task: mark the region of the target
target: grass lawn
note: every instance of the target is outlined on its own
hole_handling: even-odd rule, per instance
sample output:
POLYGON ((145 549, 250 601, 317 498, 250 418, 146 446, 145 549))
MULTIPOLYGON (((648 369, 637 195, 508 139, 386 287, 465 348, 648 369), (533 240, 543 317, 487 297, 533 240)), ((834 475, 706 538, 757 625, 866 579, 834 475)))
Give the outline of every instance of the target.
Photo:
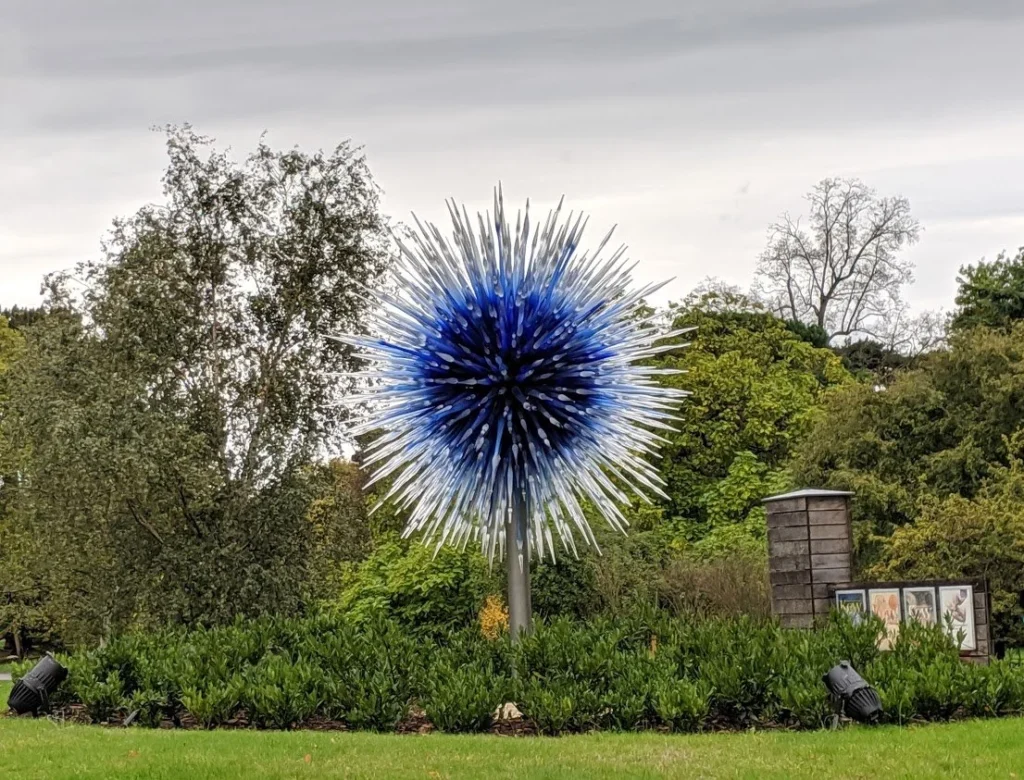
MULTIPOLYGON (((302 732, 166 731, 54 725, 44 719, 1 719, 0 724, 0 764, 4 776, 26 780, 33 778, 269 778, 614 778, 885 778, 1024 778, 1024 719, 1008 719, 908 728, 851 728, 842 732, 729 734, 687 736, 599 734, 551 739, 445 735, 407 736, 302 732)), ((3 706, 10 685, 0 685, 3 706)))

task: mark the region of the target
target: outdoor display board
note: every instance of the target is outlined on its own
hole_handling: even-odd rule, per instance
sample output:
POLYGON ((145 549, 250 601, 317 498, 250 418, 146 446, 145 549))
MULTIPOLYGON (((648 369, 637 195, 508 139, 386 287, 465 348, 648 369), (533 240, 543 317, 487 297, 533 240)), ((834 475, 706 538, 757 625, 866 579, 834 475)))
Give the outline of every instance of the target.
POLYGON ((989 595, 985 580, 955 580, 900 582, 878 582, 839 584, 830 588, 833 602, 836 608, 850 615, 856 621, 860 615, 872 614, 881 619, 886 631, 879 641, 880 649, 890 649, 898 636, 901 626, 911 620, 928 625, 941 625, 955 639, 959 639, 961 656, 972 660, 987 661, 990 654, 989 595))

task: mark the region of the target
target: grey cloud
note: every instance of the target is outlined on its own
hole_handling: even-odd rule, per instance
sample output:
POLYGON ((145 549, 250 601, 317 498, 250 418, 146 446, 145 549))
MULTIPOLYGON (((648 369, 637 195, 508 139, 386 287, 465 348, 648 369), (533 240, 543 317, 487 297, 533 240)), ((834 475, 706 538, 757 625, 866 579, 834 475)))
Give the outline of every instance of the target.
POLYGON ((135 126, 186 119, 199 123, 245 119, 272 122, 289 115, 350 117, 354 126, 372 116, 404 118, 409 134, 424 132, 420 120, 435 117, 444 120, 444 134, 460 133, 460 121, 475 122, 487 131, 570 143, 575 133, 607 138, 638 130, 649 136, 670 133, 691 138, 730 134, 769 133, 793 128, 812 129, 878 122, 918 121, 936 116, 982 112, 993 103, 1019 108, 1024 102, 1018 79, 1019 62, 1013 46, 1019 35, 1013 27, 961 28, 948 25, 915 29, 913 36, 845 34, 840 40, 805 39, 800 46, 758 46, 739 51, 709 47, 688 55, 639 59, 609 57, 606 62, 570 61, 555 69, 532 61, 527 68, 452 68, 443 72, 417 68, 372 76, 357 70, 332 78, 322 74, 306 77, 286 71, 262 73, 235 71, 154 79, 99 78, 79 82, 27 79, 9 102, 23 108, 0 119, 11 132, 38 132, 135 126), (978 61, 977 47, 988 47, 987 57, 978 61))
MULTIPOLYGON (((444 6, 430 17, 434 27, 441 20, 448 25, 431 33, 397 30, 387 37, 386 14, 376 20, 376 36, 370 40, 362 30, 323 39, 324 26, 317 17, 339 7, 326 3, 306 8, 309 24, 269 25, 255 37, 266 39, 269 32, 275 42, 248 43, 239 17, 223 19, 211 29, 209 17, 195 19, 195 27, 179 29, 180 37, 169 36, 165 30, 115 13, 105 20, 110 26, 84 38, 85 45, 72 45, 74 29, 50 22, 43 33, 32 26, 20 72, 49 78, 84 79, 108 76, 143 78, 236 70, 254 74, 323 72, 366 75, 462 68, 524 66, 531 70, 568 63, 602 63, 654 58, 729 46, 814 38, 834 40, 866 30, 948 22, 966 23, 1023 17, 1024 4, 1011 0, 965 3, 952 0, 878 0, 871 2, 832 4, 819 2, 770 10, 732 7, 725 2, 718 14, 693 15, 680 8, 668 15, 631 21, 635 15, 619 13, 620 18, 594 22, 585 15, 553 25, 538 7, 519 4, 509 24, 471 25, 467 31, 450 32, 463 21, 457 5, 446 15, 444 6), (122 27, 138 35, 117 34, 122 27), (216 40, 216 44, 203 44, 203 38, 216 40)), ((107 2, 109 11, 128 7, 107 2)), ((302 7, 292 9, 302 20, 302 7)), ((653 10, 665 14, 664 3, 653 10)), ((137 10, 149 4, 131 3, 137 10)))
POLYGON ((680 271, 677 297, 710 266, 738 281, 748 276, 768 223, 785 209, 801 209, 801 194, 820 176, 857 174, 884 193, 905 193, 930 231, 914 250, 949 286, 959 263, 1012 242, 1024 209, 1024 160, 1012 129, 1024 130, 1019 54, 1024 4, 1018 0, 621 0, 487 2, 483 0, 294 0, 0 0, 0 165, 8 175, 0 187, 0 304, 34 296, 40 274, 92 254, 109 219, 159 195, 160 143, 144 131, 152 124, 187 121, 244 151, 266 127, 275 145, 323 146, 348 135, 365 144, 394 215, 440 203, 443 196, 484 197, 499 176, 522 196, 581 198, 601 225, 617 221, 649 274, 680 271), (916 135, 932 140, 926 151, 913 156, 916 135))

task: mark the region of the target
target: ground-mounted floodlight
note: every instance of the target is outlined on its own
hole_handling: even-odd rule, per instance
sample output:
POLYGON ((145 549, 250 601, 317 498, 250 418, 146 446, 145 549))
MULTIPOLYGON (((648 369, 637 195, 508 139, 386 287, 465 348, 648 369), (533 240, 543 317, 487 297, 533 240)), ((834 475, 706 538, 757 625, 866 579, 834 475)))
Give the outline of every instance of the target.
POLYGON ((14 686, 8 700, 8 707, 19 715, 31 712, 36 714, 49 708, 49 698, 68 675, 68 670, 51 655, 47 654, 14 686))
POLYGON ((622 248, 606 259, 579 250, 583 221, 578 217, 562 221, 556 209, 536 231, 527 213, 510 229, 499 190, 495 194, 493 215, 479 216, 477 231, 465 210, 449 204, 455 232, 447 240, 435 226, 420 224, 396 264, 395 291, 367 290, 380 303, 369 324, 370 335, 340 337, 370 361, 370 370, 357 375, 376 381, 370 393, 350 400, 367 403, 368 417, 350 431, 354 435, 383 430, 364 455, 363 465, 378 464, 371 482, 392 476, 389 498, 411 513, 405 536, 422 531, 426 540, 462 546, 475 541, 490 559, 508 557, 510 627, 513 639, 530 627, 529 554, 553 556, 555 535, 565 550, 575 554, 577 542, 596 544, 583 509, 589 504, 619 531, 628 525, 620 507, 629 501, 626 491, 662 493, 660 477, 648 458, 664 440, 657 431, 668 429, 683 392, 658 381, 660 375, 680 372, 645 364, 645 358, 682 345, 654 346, 655 341, 679 335, 662 331, 643 303, 661 284, 634 289, 622 248))
POLYGON ((877 723, 882 713, 882 705, 876 690, 867 683, 851 665, 849 661, 842 661, 830 670, 821 678, 837 706, 837 711, 861 723, 877 723))

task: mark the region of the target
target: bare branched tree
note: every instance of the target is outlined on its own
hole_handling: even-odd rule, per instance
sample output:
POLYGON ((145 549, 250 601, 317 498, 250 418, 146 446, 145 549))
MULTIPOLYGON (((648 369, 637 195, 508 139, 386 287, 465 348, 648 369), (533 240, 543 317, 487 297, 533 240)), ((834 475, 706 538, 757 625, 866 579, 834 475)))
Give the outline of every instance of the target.
POLYGON ((769 229, 768 245, 759 261, 755 291, 779 317, 822 327, 833 341, 862 333, 882 340, 893 318, 906 314, 901 294, 903 286, 913 281, 912 264, 899 255, 902 249, 918 240, 920 224, 911 216, 909 202, 903 197, 879 198, 874 191, 856 179, 823 179, 809 194, 810 212, 806 227, 787 213, 769 229))
POLYGON ((732 284, 720 278, 709 275, 694 287, 684 300, 683 305, 687 307, 699 307, 707 311, 711 311, 720 313, 744 311, 748 312, 763 311, 767 308, 757 297, 753 292, 748 293, 743 291, 739 285, 732 284))
POLYGON ((946 335, 948 316, 941 311, 927 310, 913 316, 905 306, 894 312, 893 317, 886 324, 886 328, 880 335, 884 338, 881 343, 891 351, 912 358, 943 346, 946 342, 946 335))

